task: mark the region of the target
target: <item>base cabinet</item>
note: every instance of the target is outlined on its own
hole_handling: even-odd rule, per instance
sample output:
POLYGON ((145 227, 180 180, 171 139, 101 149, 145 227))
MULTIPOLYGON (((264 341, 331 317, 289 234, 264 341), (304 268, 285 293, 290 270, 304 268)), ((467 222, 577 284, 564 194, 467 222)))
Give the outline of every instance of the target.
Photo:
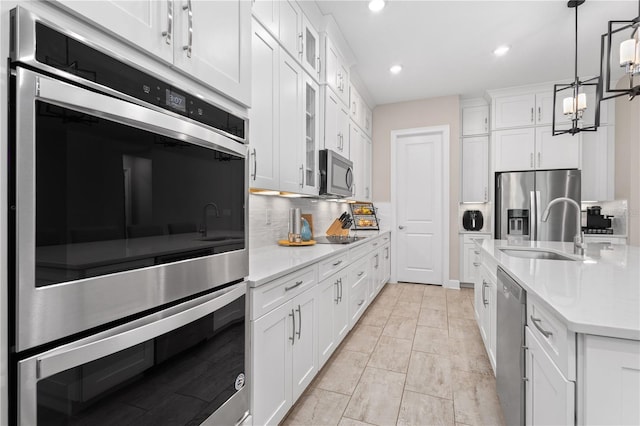
POLYGON ((575 382, 567 380, 544 350, 542 346, 526 325, 526 343, 527 347, 525 361, 526 371, 525 382, 525 425, 575 425, 575 382))
POLYGON ((320 368, 326 362, 345 336, 350 328, 349 319, 349 275, 346 269, 343 270, 322 281, 319 285, 318 301, 319 305, 319 320, 318 330, 319 364, 320 368))
POLYGON ((315 304, 316 287, 313 287, 253 322, 251 333, 254 348, 259 348, 259 356, 252 356, 252 370, 253 380, 252 391, 254 404, 253 409, 254 424, 269 424, 279 421, 312 380, 318 369, 315 325, 317 313, 315 304))
POLYGON ((352 265, 349 271, 349 311, 348 311, 350 327, 353 327, 363 313, 367 306, 368 294, 368 285, 371 278, 370 257, 364 257, 352 265))
POLYGON ((479 286, 475 286, 474 302, 481 335, 494 372, 496 368, 496 333, 497 311, 496 307, 497 287, 495 279, 486 267, 482 267, 480 271, 479 286))

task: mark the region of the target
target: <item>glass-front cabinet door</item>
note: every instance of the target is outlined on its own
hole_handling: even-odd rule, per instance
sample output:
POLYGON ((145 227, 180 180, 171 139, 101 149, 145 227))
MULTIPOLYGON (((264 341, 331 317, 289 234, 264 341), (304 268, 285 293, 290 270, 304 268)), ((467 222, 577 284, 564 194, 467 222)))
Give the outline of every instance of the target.
POLYGON ((318 148, 319 132, 319 85, 311 78, 306 73, 303 80, 304 82, 304 91, 303 89, 305 118, 304 129, 304 162, 305 166, 304 177, 304 185, 303 192, 307 194, 317 195, 319 190, 318 148))
POLYGON ((302 30, 303 47, 302 56, 302 64, 306 71, 317 81, 319 81, 321 64, 319 50, 319 39, 318 34, 305 15, 303 15, 302 20, 303 25, 302 30))

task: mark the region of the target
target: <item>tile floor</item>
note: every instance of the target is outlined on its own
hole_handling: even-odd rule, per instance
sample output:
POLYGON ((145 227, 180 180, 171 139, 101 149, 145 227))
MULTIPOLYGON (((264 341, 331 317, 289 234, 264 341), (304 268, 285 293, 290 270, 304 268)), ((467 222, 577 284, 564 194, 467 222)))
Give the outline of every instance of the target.
POLYGON ((381 292, 285 418, 282 425, 504 425, 495 387, 495 379, 474 318, 472 289, 446 290, 438 286, 389 283, 381 292))

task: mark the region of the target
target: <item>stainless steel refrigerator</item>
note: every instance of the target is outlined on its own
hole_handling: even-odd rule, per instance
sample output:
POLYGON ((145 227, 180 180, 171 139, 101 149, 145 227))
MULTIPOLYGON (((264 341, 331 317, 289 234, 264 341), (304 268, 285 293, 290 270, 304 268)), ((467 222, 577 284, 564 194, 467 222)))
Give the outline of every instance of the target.
POLYGON ((542 213, 551 200, 560 197, 568 197, 580 204, 581 194, 581 172, 577 170, 552 170, 548 171, 512 172, 498 174, 496 178, 496 215, 495 238, 500 239, 506 239, 510 236, 520 237, 525 240, 538 241, 559 241, 572 242, 576 233, 577 225, 580 216, 574 206, 564 203, 553 206, 547 222, 541 222, 542 213))

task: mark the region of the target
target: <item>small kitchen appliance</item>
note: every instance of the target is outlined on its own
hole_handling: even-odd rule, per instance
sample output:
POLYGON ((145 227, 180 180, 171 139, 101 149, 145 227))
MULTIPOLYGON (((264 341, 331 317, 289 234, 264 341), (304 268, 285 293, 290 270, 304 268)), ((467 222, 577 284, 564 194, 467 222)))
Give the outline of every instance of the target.
POLYGON ((353 195, 353 183, 354 179, 353 170, 353 163, 349 160, 343 157, 331 150, 325 149, 319 151, 320 183, 320 195, 330 197, 348 197, 353 195))
POLYGON ((613 234, 612 223, 611 216, 606 216, 601 214, 601 206, 593 206, 587 208, 586 221, 586 225, 583 229, 585 233, 590 234, 613 234))
POLYGON ((462 220, 464 229, 468 231, 480 231, 482 228, 484 223, 483 218, 482 212, 478 210, 466 210, 463 214, 462 220))

